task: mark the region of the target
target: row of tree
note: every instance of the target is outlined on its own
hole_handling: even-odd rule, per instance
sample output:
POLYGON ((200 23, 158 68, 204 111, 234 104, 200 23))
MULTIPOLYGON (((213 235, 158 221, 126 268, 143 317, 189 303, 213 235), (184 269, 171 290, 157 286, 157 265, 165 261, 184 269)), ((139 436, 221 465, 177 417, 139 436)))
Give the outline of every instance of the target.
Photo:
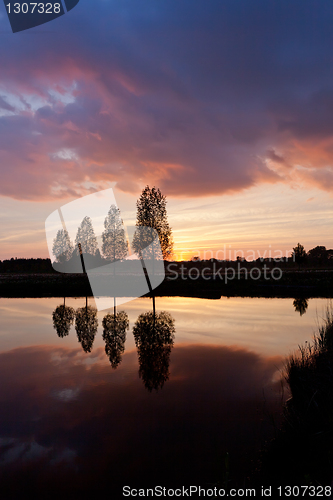
MULTIPOLYGON (((139 375, 142 379, 145 386, 150 392, 162 388, 164 384, 169 378, 169 366, 171 350, 174 343, 175 331, 174 320, 170 314, 164 311, 156 314, 154 305, 153 311, 141 314, 138 318, 133 328, 133 333, 138 353, 139 363, 139 375)), ((76 310, 64 304, 57 307, 52 313, 53 325, 59 337, 64 337, 68 335, 74 322, 78 340, 86 353, 91 352, 98 326, 97 310, 89 305, 86 298, 86 306, 76 310)), ((102 336, 105 343, 105 352, 113 369, 117 368, 121 362, 125 347, 126 333, 129 327, 129 319, 125 311, 116 312, 116 308, 113 314, 107 313, 102 320, 103 332, 102 336)))
MULTIPOLYGON (((107 260, 112 262, 116 260, 120 260, 125 259, 128 254, 128 242, 123 222, 121 218, 119 209, 112 204, 104 221, 104 230, 102 234, 102 244, 101 253, 98 248, 98 244, 91 219, 88 215, 84 217, 79 227, 73 244, 66 229, 58 230, 56 237, 54 238, 52 251, 56 258, 56 262, 61 263, 70 261, 73 257, 77 257, 86 254, 99 258, 102 256, 107 260)), ((172 256, 173 248, 172 232, 167 219, 166 202, 166 197, 161 194, 160 190, 154 187, 151 189, 147 185, 136 204, 137 210, 136 228, 144 228, 148 227, 156 230, 159 237, 163 258, 168 259, 172 256)), ((140 251, 143 245, 147 245, 152 242, 152 238, 147 237, 147 233, 137 230, 134 236, 133 243, 135 251, 140 251)))
MULTIPOLYGON (((170 354, 174 344, 175 332, 174 318, 166 311, 155 313, 155 305, 153 311, 140 314, 132 329, 138 353, 139 367, 139 375, 148 391, 161 389, 169 377, 170 354)), ((67 337, 74 322, 78 339, 85 353, 91 352, 98 326, 97 310, 88 305, 86 298, 86 306, 76 310, 64 304, 57 307, 53 312, 53 325, 59 337, 67 337)), ((103 332, 102 337, 105 343, 105 352, 109 359, 112 368, 115 369, 120 365, 125 348, 126 334, 129 328, 129 321, 127 313, 123 311, 116 312, 116 308, 113 314, 107 313, 102 320, 103 332)), ((302 316, 307 311, 308 303, 307 298, 296 298, 293 302, 296 311, 302 316)))

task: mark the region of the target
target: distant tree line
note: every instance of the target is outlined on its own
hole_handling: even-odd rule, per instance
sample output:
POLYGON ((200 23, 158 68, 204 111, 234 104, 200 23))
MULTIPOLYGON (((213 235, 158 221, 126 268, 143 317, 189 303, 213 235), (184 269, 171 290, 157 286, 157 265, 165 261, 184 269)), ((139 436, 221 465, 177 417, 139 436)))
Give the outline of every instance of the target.
MULTIPOLYGON (((281 266, 288 268, 294 268, 296 264, 300 268, 333 268, 333 249, 328 249, 324 246, 317 246, 307 252, 302 245, 298 246, 293 249, 293 254, 289 257, 283 257, 277 262, 272 258, 259 258, 254 261, 248 262, 244 259, 238 258, 234 261, 226 261, 227 267, 233 267, 239 264, 246 267, 257 266, 261 264, 275 264, 275 262, 281 266)), ((30 274, 38 273, 45 274, 57 272, 53 268, 50 259, 34 258, 27 259, 21 258, 12 258, 0 262, 0 274, 5 273, 12 273, 17 274, 21 273, 30 274)), ((196 258, 191 261, 183 261, 183 264, 193 267, 194 266, 198 268, 204 267, 208 265, 219 264, 222 262, 214 258, 206 260, 200 260, 196 258)))
POLYGON ((283 263, 292 267, 296 264, 300 267, 304 265, 311 267, 333 267, 333 249, 328 249, 324 246, 317 246, 307 252, 305 250, 304 246, 299 243, 293 248, 292 254, 288 257, 258 257, 257 259, 248 261, 242 256, 237 256, 235 260, 226 259, 224 260, 219 260, 215 258, 211 258, 207 260, 201 260, 199 256, 192 257, 191 261, 182 261, 185 262, 189 262, 194 263, 198 266, 207 264, 208 263, 219 263, 224 262, 232 266, 237 264, 248 265, 246 264, 252 265, 272 263, 278 263, 283 264, 283 263))
POLYGON ((55 273, 49 258, 45 259, 39 258, 32 258, 28 259, 22 258, 11 258, 11 259, 0 261, 0 274, 7 273, 11 273, 20 274, 18 273, 27 274, 41 273, 46 274, 51 273, 55 273))

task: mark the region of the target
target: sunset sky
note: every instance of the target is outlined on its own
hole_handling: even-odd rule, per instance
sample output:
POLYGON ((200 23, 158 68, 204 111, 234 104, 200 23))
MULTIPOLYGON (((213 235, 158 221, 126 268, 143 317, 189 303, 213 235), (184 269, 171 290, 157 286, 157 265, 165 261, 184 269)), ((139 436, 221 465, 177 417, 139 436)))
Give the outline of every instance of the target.
POLYGON ((324 0, 81 0, 75 9, 50 23, 16 34, 11 31, 4 4, 0 4, 0 208, 2 223, 0 229, 0 260, 11 257, 48 257, 44 224, 51 211, 74 199, 97 190, 113 187, 124 221, 135 223, 135 203, 144 185, 157 186, 167 196, 169 221, 174 233, 176 259, 219 252, 255 251, 260 255, 278 250, 288 253, 300 241, 307 250, 319 244, 333 249, 333 2, 324 0))

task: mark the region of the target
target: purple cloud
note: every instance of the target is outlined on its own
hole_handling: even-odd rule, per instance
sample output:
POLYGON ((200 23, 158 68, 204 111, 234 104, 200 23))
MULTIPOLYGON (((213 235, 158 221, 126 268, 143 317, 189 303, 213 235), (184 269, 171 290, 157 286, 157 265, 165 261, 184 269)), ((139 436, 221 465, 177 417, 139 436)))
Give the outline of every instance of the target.
POLYGON ((328 14, 333 9, 325 3, 318 7, 309 1, 281 2, 276 7, 262 0, 255 3, 243 0, 236 6, 233 2, 205 1, 161 2, 158 7, 145 0, 140 6, 133 0, 125 0, 120 6, 96 0, 93 16, 89 5, 81 4, 69 15, 53 22, 55 32, 46 33, 36 27, 33 37, 23 33, 8 37, 8 48, 0 54, 2 73, 0 83, 1 95, 0 108, 13 112, 11 116, 0 116, 1 194, 21 199, 46 199, 81 194, 108 186, 112 181, 125 191, 136 191, 143 183, 157 184, 171 195, 194 196, 238 191, 262 182, 302 182, 326 188, 318 179, 327 176, 333 159, 331 141, 333 130, 332 112, 331 51, 333 40, 328 14), (314 154, 313 140, 317 142, 314 154))

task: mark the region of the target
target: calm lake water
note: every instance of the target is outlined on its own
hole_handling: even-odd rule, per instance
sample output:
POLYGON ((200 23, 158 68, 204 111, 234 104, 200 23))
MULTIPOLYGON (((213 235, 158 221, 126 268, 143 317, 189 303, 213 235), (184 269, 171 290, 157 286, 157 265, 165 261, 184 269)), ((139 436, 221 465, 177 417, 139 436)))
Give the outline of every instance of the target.
MULTIPOLYGON (((103 334, 102 322, 107 310, 97 314, 98 325, 92 321, 90 331, 85 322, 79 332, 65 318, 63 309, 57 309, 65 324, 54 323, 53 313, 64 301, 58 298, 34 299, 0 299, 1 321, 0 348, 0 498, 26 498, 29 492, 37 498, 90 498, 106 493, 111 498, 122 498, 122 487, 126 485, 136 488, 159 485, 171 488, 192 484, 208 487, 218 483, 224 486, 226 479, 225 461, 228 456, 230 485, 244 481, 258 450, 274 433, 274 420, 281 409, 282 399, 280 379, 284 358, 312 336, 325 313, 327 299, 310 299, 305 313, 303 304, 294 304, 292 299, 236 298, 213 300, 174 297, 156 299, 156 319, 152 315, 152 300, 141 298, 118 307, 117 312, 126 311, 129 323, 126 336, 120 320, 103 334), (303 312, 295 311, 295 305, 303 312)), ((85 312, 86 298, 66 299, 66 307, 85 312)), ((93 299, 88 299, 88 304, 94 306, 93 299)))

